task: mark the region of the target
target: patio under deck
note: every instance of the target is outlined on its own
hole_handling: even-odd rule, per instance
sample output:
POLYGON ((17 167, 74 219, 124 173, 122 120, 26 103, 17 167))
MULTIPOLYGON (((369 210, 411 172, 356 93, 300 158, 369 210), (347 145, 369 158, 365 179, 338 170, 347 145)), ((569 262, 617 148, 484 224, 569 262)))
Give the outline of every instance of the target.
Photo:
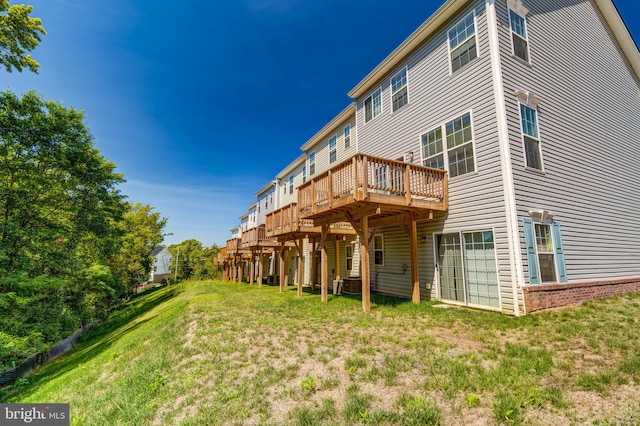
MULTIPOLYGON (((315 177, 298 188, 298 218, 312 220, 315 227, 321 227, 324 241, 331 224, 348 221, 360 238, 361 246, 362 280, 362 299, 364 311, 370 311, 369 243, 377 227, 395 225, 401 225, 409 237, 411 248, 411 270, 413 290, 412 301, 419 304, 420 298, 417 253, 417 233, 416 220, 433 219, 433 211, 446 211, 448 206, 447 171, 430 168, 398 161, 358 154, 315 177)), ((322 300, 327 301, 327 291, 326 250, 321 242, 322 269, 322 300)))
MULTIPOLYGON (((298 214, 297 203, 291 203, 286 206, 274 211, 266 216, 266 235, 275 238, 279 241, 293 243, 297 249, 298 253, 302 253, 304 239, 308 238, 313 247, 312 251, 315 252, 316 248, 316 242, 320 245, 324 244, 328 235, 331 235, 336 246, 336 254, 339 256, 339 240, 342 239, 347 235, 356 235, 356 231, 354 230, 349 222, 336 222, 329 225, 323 237, 323 227, 314 225, 313 220, 309 219, 301 219, 298 214)), ((298 295, 302 295, 303 267, 303 256, 298 256, 298 295)), ((281 265, 281 271, 286 270, 286 259, 282 252, 280 252, 281 265)), ((315 276, 316 265, 314 256, 312 256, 312 276, 315 276)), ((312 278, 312 289, 316 286, 312 278)), ((336 263, 340 263, 338 256, 336 263)), ((335 279, 340 279, 338 275, 335 279)), ((283 276, 280 281, 283 282, 283 276)))

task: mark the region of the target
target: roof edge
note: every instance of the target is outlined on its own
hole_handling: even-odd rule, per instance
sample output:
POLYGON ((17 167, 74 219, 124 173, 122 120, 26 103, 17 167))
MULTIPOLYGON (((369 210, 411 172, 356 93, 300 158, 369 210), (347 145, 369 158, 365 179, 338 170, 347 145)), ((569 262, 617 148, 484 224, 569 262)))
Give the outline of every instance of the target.
POLYGON ((347 120, 351 115, 355 115, 356 110, 355 107, 355 102, 353 102, 348 106, 335 117, 304 144, 299 148, 303 151, 305 151, 323 139, 329 134, 340 124, 347 120))
POLYGON ((618 10, 612 0, 594 0, 609 26, 622 51, 627 58, 637 77, 640 79, 640 53, 637 45, 630 33, 618 10))
POLYGON ((275 186, 276 182, 275 180, 271 180, 256 192, 256 193, 253 195, 257 197, 268 190, 270 187, 275 186))
POLYGON ((305 154, 302 154, 299 156, 282 170, 276 175, 276 179, 281 179, 285 177, 293 170, 301 164, 306 160, 306 158, 305 154))
POLYGON ((354 99, 359 97, 393 68, 397 66, 405 58, 465 5, 471 0, 449 0, 439 8, 435 12, 395 49, 372 71, 348 93, 348 96, 354 99))

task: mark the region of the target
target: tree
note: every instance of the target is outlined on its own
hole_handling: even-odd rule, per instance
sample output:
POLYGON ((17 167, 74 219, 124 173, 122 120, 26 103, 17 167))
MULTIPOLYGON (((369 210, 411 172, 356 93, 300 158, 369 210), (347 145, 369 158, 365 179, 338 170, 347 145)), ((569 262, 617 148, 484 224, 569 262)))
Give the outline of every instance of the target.
POLYGON ((172 272, 178 268, 178 279, 207 279, 214 278, 216 273, 216 267, 213 260, 217 257, 217 248, 209 248, 203 247, 200 241, 193 239, 188 239, 177 245, 170 245, 168 248, 173 257, 172 272))
POLYGON ((116 228, 123 211, 123 197, 115 187, 125 179, 115 172, 115 165, 101 156, 84 121, 83 113, 73 108, 67 108, 53 101, 46 101, 33 91, 24 94, 21 98, 8 91, 0 92, 0 193, 0 276, 24 271, 31 276, 44 275, 63 277, 73 276, 77 271, 97 261, 104 262, 114 249, 104 242, 116 239, 116 228), (91 247, 92 253, 88 256, 86 247, 91 247))
POLYGON ((26 67, 33 72, 38 73, 39 63, 33 59, 29 53, 39 45, 41 41, 40 35, 45 35, 46 32, 39 18, 29 17, 34 7, 26 5, 13 5, 9 6, 9 0, 0 0, 0 64, 4 66, 7 72, 12 72, 13 67, 20 72, 26 67))
POLYGON ((160 212, 155 212, 152 206, 137 203, 129 206, 119 225, 122 236, 119 241, 120 247, 119 251, 112 259, 110 265, 120 280, 127 287, 129 291, 133 291, 135 285, 147 281, 152 267, 151 251, 164 240, 164 229, 168 219, 161 217, 160 212))

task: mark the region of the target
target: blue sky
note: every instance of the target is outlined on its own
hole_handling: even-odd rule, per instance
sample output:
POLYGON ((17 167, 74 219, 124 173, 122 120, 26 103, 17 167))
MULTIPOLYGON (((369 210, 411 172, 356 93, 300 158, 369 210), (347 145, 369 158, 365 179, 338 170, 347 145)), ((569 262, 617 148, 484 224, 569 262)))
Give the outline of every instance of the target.
MULTIPOLYGON (((93 1, 79 0, 31 0, 33 15, 41 18, 48 33, 32 56, 41 63, 40 73, 1 73, 0 89, 9 88, 18 94, 34 88, 46 97, 85 111, 86 120, 103 155, 115 163, 128 182, 120 188, 132 201, 151 205, 169 219, 167 245, 195 237, 205 245, 224 244, 238 219, 255 199, 254 193, 301 153, 299 147, 351 102, 346 93, 438 8, 443 1, 407 0, 218 0, 181 2, 130 0, 93 1)), ((640 39, 637 4, 631 0, 614 0, 637 44, 640 39)))

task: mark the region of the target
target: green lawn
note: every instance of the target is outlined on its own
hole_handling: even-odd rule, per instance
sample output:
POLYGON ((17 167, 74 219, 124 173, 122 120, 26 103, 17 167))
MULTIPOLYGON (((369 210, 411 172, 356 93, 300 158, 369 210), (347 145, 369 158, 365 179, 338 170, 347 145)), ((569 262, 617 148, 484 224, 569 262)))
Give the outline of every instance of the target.
POLYGON ((183 284, 142 294, 89 333, 82 344, 64 357, 0 393, 0 402, 69 402, 73 425, 161 425, 272 424, 276 425, 427 424, 636 425, 640 423, 640 295, 615 298, 520 318, 464 309, 444 309, 428 302, 416 307, 407 301, 373 296, 371 313, 362 313, 359 298, 332 295, 324 305, 317 294, 305 293, 300 299, 292 286, 281 295, 275 287, 206 281, 183 284))

